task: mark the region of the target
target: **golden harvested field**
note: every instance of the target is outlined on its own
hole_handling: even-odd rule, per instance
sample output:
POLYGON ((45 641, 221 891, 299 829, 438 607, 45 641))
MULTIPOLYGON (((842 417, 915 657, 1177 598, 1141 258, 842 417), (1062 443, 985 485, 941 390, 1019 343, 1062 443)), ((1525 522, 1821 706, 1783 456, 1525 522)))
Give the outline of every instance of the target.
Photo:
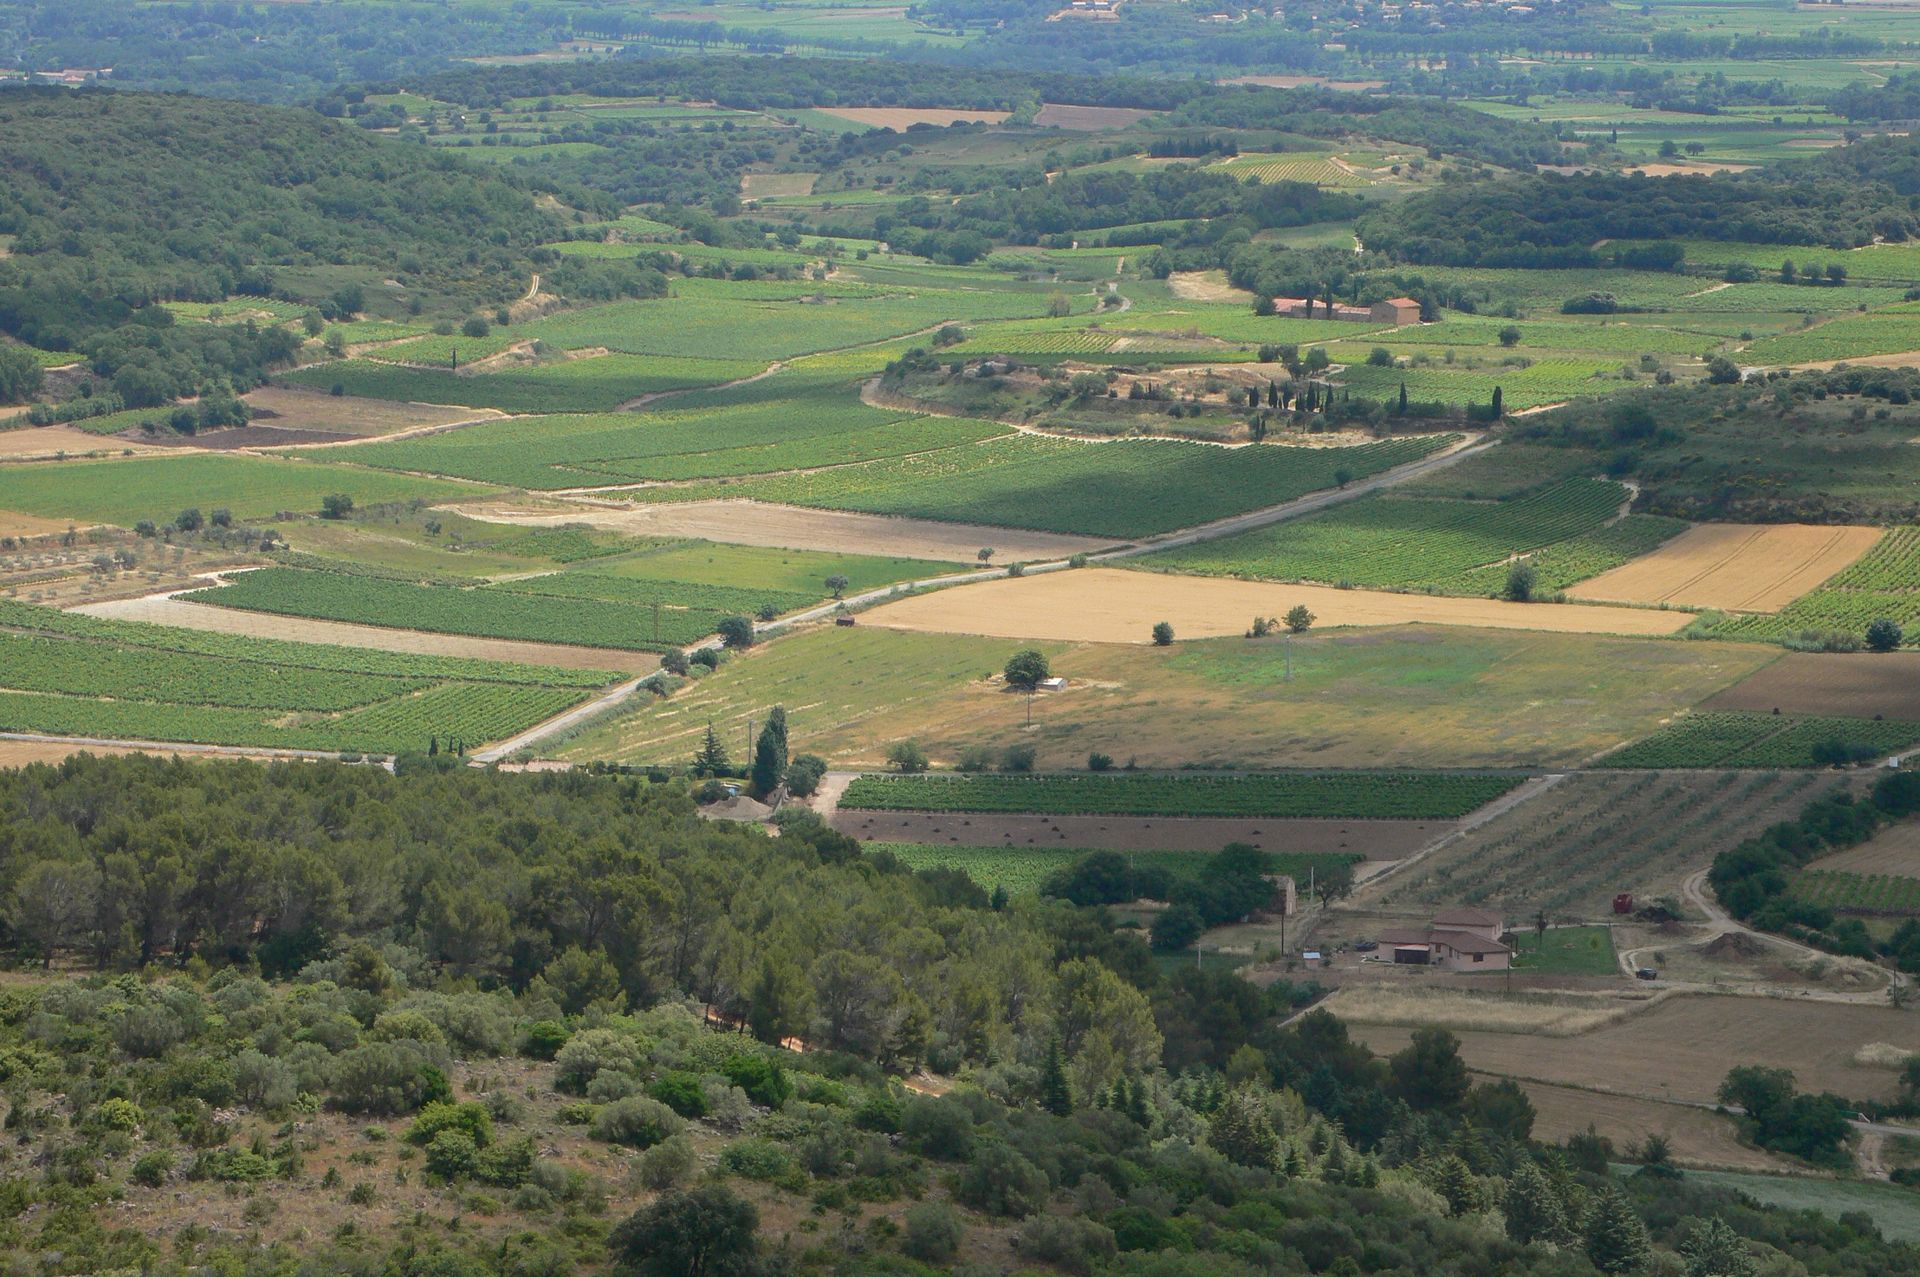
POLYGON ((887 604, 862 617, 863 623, 926 632, 966 633, 1005 638, 1148 644, 1154 623, 1170 620, 1178 638, 1217 638, 1244 634, 1253 616, 1279 616, 1303 602, 1317 615, 1320 627, 1383 626, 1424 623, 1557 632, 1660 636, 1675 633, 1693 620, 1689 614, 1667 611, 1442 597, 1091 568, 982 582, 887 604))
POLYGON ((1920 821, 1890 826, 1864 844, 1815 861, 1808 867, 1816 870, 1920 878, 1920 821))
POLYGON ((1685 606, 1751 612, 1775 612, 1862 557, 1884 534, 1879 528, 1841 526, 1700 524, 1646 555, 1573 587, 1573 593, 1583 599, 1647 604, 1670 603, 1685 606))
POLYGON ((1584 1034, 1649 1008, 1647 1002, 1619 998, 1562 994, 1526 994, 1506 996, 1465 991, 1357 984, 1341 986, 1322 1006, 1350 1024, 1407 1027, 1437 1025, 1456 1032, 1486 1031, 1558 1038, 1584 1034))
POLYGON ((1401 859, 1455 828, 1454 822, 1401 820, 1261 819, 1008 815, 877 811, 840 808, 830 823, 842 833, 869 841, 967 845, 1024 845, 1120 850, 1162 850, 1214 852, 1233 842, 1244 842, 1261 849, 1291 853, 1349 853, 1384 862, 1401 859))
MULTIPOLYGON (((88 433, 69 425, 47 426, 0 430, 0 459, 17 460, 52 457, 62 452, 72 455, 111 451, 118 452, 130 447, 143 454, 154 450, 111 437, 88 433)), ((0 518, 17 517, 0 514, 0 518)))
POLYGON ((1788 653, 1699 705, 1700 710, 1740 710, 1869 718, 1920 719, 1920 652, 1900 652, 1883 654, 1788 653))
POLYGON ((0 738, 0 768, 16 768, 35 763, 57 763, 76 753, 89 753, 99 755, 116 755, 137 751, 101 746, 81 746, 52 741, 26 741, 0 738))
POLYGON ((1253 296, 1250 292, 1235 287, 1228 282, 1223 271, 1217 270, 1200 271, 1177 271, 1170 274, 1166 281, 1170 292, 1179 299, 1217 302, 1251 302, 1253 296))
POLYGON ((1036 115, 1035 122, 1038 126, 1078 131, 1099 131, 1110 129, 1124 128, 1150 116, 1156 112, 1134 108, 1067 105, 1046 103, 1036 115))
POLYGON ((0 509, 0 536, 29 537, 63 533, 74 524, 68 520, 55 519, 0 509))
MULTIPOLYGON (((1920 1044, 1920 1016, 1895 1008, 1812 1001, 1702 995, 1674 997, 1641 1013, 1567 1039, 1517 1033, 1469 1031, 1460 1034, 1462 1055, 1471 1068, 1498 1075, 1662 1100, 1711 1103, 1728 1069, 1738 1062, 1790 1068, 1801 1091, 1832 1091, 1855 1098, 1890 1098, 1898 1087, 1896 1073, 1855 1063, 1854 1054, 1871 1043, 1920 1044)), ((1411 1040, 1410 1028, 1358 1025, 1353 1035, 1381 1053, 1397 1052, 1411 1040)))
POLYGON ((1759 1171, 1790 1170, 1788 1162, 1740 1143, 1734 1121, 1699 1108, 1532 1082, 1521 1084, 1536 1110, 1534 1137, 1558 1142, 1591 1126, 1622 1150, 1644 1141, 1647 1134, 1661 1134, 1672 1144, 1674 1160, 1684 1165, 1759 1171))
POLYGON ((472 637, 277 615, 182 601, 160 595, 85 605, 71 610, 97 616, 147 622, 203 631, 436 656, 449 656, 578 669, 610 670, 636 674, 657 670, 660 660, 656 654, 513 640, 472 637))
MULTIPOLYGON (((1000 123, 1008 118, 1009 112, 996 110, 905 107, 835 107, 817 109, 822 113, 876 128, 888 128, 901 132, 916 124, 928 124, 943 127, 959 122, 1000 123)), ((789 194, 806 192, 778 192, 754 191, 755 194, 789 194)))
POLYGON ((1499 908, 1526 918, 1542 908, 1557 918, 1603 921, 1611 917, 1612 896, 1626 890, 1647 901, 1678 893, 1684 877, 1708 865, 1715 854, 1779 820, 1790 818, 1836 782, 1819 774, 1600 772, 1569 774, 1547 789, 1360 893, 1367 906, 1408 911, 1467 905, 1499 908))
POLYGON ((753 199, 786 196, 802 196, 811 194, 818 176, 814 173, 760 173, 742 175, 742 197, 753 199))
POLYGON ((408 403, 351 396, 333 396, 320 391, 269 385, 242 396, 253 409, 255 422, 285 429, 334 433, 357 438, 389 437, 401 432, 497 418, 505 415, 492 409, 408 403))
POLYGON ((883 766, 889 744, 915 737, 938 764, 951 764, 968 746, 1034 745, 1041 769, 1082 768, 1092 750, 1143 766, 1474 767, 1571 765, 1651 730, 1680 703, 1689 703, 1751 670, 1767 653, 1750 645, 1420 627, 1312 635, 1292 643, 1291 681, 1283 641, 1233 638, 1162 647, 1036 642, 1069 687, 1031 698, 1006 691, 998 672, 1020 644, 998 639, 890 630, 864 624, 851 628, 823 627, 753 648, 665 700, 648 702, 568 743, 559 756, 577 760, 682 761, 692 755, 710 718, 731 748, 776 702, 786 707, 796 748, 847 766, 883 766))
POLYGON ((446 508, 480 521, 538 526, 582 524, 636 536, 701 539, 725 543, 975 564, 976 552, 991 545, 1002 560, 1054 560, 1112 545, 1112 541, 978 525, 805 508, 746 501, 703 501, 623 507, 595 503, 564 507, 534 507, 495 503, 454 505, 446 508))

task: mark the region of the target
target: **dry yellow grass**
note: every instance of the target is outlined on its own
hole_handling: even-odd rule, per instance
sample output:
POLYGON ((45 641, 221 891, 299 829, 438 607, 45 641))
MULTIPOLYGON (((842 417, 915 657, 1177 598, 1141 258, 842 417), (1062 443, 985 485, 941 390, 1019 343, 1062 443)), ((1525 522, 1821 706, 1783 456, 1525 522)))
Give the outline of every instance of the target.
POLYGON ((912 558, 973 564, 979 547, 991 545, 1002 560, 1053 560, 1111 545, 1111 541, 985 526, 738 501, 705 501, 621 507, 598 502, 568 506, 490 503, 459 504, 447 508, 480 521, 540 526, 580 523, 637 536, 689 537, 734 544, 912 558))
POLYGON ((900 132, 916 124, 930 124, 943 128, 957 121, 999 123, 1008 118, 1010 112, 990 110, 925 108, 905 107, 897 108, 875 107, 836 107, 820 109, 822 113, 877 128, 889 128, 900 132))
POLYGON ((1908 823, 1890 826, 1868 842, 1813 862, 1809 867, 1816 870, 1920 878, 1920 824, 1908 823))
POLYGON ((1687 613, 1584 605, 1536 604, 1252 582, 1104 569, 1086 569, 983 582, 887 604, 863 617, 863 623, 915 631, 971 634, 1003 638, 1147 644, 1153 624, 1168 619, 1180 638, 1230 637, 1244 633, 1252 616, 1281 616, 1298 603, 1310 607, 1322 628, 1430 623, 1486 628, 1649 636, 1672 635, 1694 619, 1687 613))
POLYGON ((1438 988, 1350 985, 1340 988, 1322 1006, 1348 1023, 1410 1027, 1436 1025, 1456 1031, 1480 1031, 1553 1037, 1569 1037, 1588 1032, 1646 1008, 1650 1003, 1603 998, 1530 994, 1504 996, 1438 988))
POLYGON ((1853 1062, 1865 1067, 1900 1069, 1910 1060, 1920 1055, 1920 1050, 1906 1048, 1883 1042, 1866 1044, 1854 1053, 1853 1062))
POLYGON ((787 196, 802 196, 811 194, 818 177, 817 173, 758 173, 742 175, 742 197, 753 199, 787 196))
POLYGON ((1883 535, 1878 528, 1841 526, 1705 524, 1695 527, 1651 553, 1574 587, 1574 594, 1583 599, 1636 603, 1666 603, 1752 612, 1775 612, 1863 556, 1883 535))
POLYGON ((1652 1133, 1668 1139, 1674 1160, 1683 1165, 1761 1171, 1780 1171, 1791 1168, 1788 1162, 1741 1143, 1733 1120, 1695 1107, 1532 1082, 1520 1084, 1535 1108, 1534 1137, 1558 1141, 1592 1127, 1622 1150, 1641 1143, 1652 1133))
POLYGON ((1236 302, 1251 301, 1253 296, 1250 292, 1235 287, 1228 282, 1222 270, 1172 272, 1167 279, 1169 291, 1179 299, 1218 302, 1236 302))

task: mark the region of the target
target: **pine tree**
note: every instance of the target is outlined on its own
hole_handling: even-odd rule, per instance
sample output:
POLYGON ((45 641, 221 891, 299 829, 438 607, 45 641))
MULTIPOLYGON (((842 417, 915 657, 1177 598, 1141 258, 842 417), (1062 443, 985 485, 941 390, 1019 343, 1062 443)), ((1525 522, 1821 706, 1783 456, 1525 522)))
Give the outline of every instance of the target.
POLYGON ((1483 1208, 1484 1200, 1479 1184, 1466 1162, 1456 1155, 1450 1155, 1440 1160, 1433 1168, 1429 1178, 1430 1184, 1446 1203, 1449 1216, 1457 1217, 1475 1213, 1483 1208))
POLYGON ((1128 1095, 1125 1111, 1131 1120, 1143 1127, 1150 1126, 1152 1122, 1152 1114, 1147 1101, 1147 1085, 1144 1078, 1133 1084, 1128 1095))
POLYGON ((1511 1179, 1504 1205, 1507 1235, 1516 1243, 1525 1244, 1537 1241, 1564 1241, 1567 1230, 1566 1215, 1558 1194, 1549 1178, 1532 1162, 1523 1162, 1511 1179))
POLYGON ((1061 1117, 1070 1115, 1074 1109, 1060 1044, 1056 1037, 1049 1045, 1041 1080, 1041 1106, 1048 1112, 1061 1117))
POLYGON ((703 744, 693 760, 694 775, 705 776, 714 776, 726 771, 731 764, 724 746, 723 746, 709 721, 703 744))
POLYGON ((1618 1189, 1611 1186, 1595 1197, 1587 1213, 1582 1230, 1584 1250, 1590 1262, 1602 1272, 1612 1274, 1631 1273, 1644 1268, 1651 1257, 1651 1247, 1646 1227, 1631 1205, 1618 1189))
POLYGON ((771 710, 756 743, 751 776, 752 788, 757 795, 766 796, 778 788, 784 778, 789 761, 786 717, 783 707, 776 705, 771 710))
POLYGON ((1207 1143, 1230 1160, 1245 1165, 1269 1170, 1278 1169, 1282 1158, 1281 1141, 1270 1120, 1261 1094, 1249 1088, 1242 1088, 1228 1094, 1210 1120, 1207 1143))
POLYGON ((1679 1247, 1679 1252, 1686 1265, 1687 1277, 1753 1277, 1759 1271, 1757 1262, 1738 1233, 1719 1218, 1707 1218, 1693 1221, 1686 1239, 1679 1247))

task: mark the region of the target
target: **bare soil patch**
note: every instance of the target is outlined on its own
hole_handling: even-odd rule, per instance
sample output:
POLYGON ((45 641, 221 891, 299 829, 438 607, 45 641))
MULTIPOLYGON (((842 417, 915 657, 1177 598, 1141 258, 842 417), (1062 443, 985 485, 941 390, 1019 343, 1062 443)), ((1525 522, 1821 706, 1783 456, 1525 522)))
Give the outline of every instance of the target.
POLYGON ((77 753, 89 753, 97 755, 115 755, 133 752, 145 752, 112 747, 81 745, 48 741, 21 741, 0 739, 0 768, 17 768, 36 763, 57 763, 77 753))
POLYGON ((182 448, 221 451, 334 443, 344 439, 358 442, 359 436, 344 435, 331 431, 290 429, 271 425, 252 424, 189 436, 169 434, 127 436, 143 438, 154 447, 178 450, 182 448))
POLYGON ((1920 719, 1920 653, 1788 653, 1703 702, 1701 710, 1737 710, 1867 718, 1920 719))
POLYGON ((89 433, 67 425, 0 430, 0 458, 8 460, 25 460, 53 457, 62 452, 73 455, 107 451, 119 452, 129 445, 115 438, 89 433))
MULTIPOLYGON (((1898 1080, 1892 1072, 1855 1063, 1858 1050, 1875 1042, 1913 1043, 1917 1033, 1912 1013, 1891 1008, 1827 1002, 1702 995, 1675 997, 1641 1013, 1569 1039, 1526 1034, 1467 1031, 1460 1034, 1462 1055, 1471 1068, 1505 1076, 1662 1100, 1711 1103, 1728 1069, 1741 1062, 1791 1068, 1802 1091, 1830 1091, 1856 1098, 1891 1098, 1898 1080)), ((1413 1031, 1403 1026, 1355 1026, 1354 1035, 1378 1052, 1391 1053, 1407 1045, 1413 1031)))
POLYGON ((1740 1144, 1734 1122, 1704 1109, 1528 1081, 1521 1084, 1536 1110, 1534 1136, 1558 1142, 1591 1126, 1622 1150, 1643 1142, 1650 1133, 1663 1136, 1671 1143, 1674 1160, 1683 1165, 1758 1171, 1788 1170, 1788 1164, 1758 1149, 1740 1144))
POLYGON ((904 107, 837 107, 833 108, 818 108, 822 113, 872 127, 902 131, 916 124, 927 124, 943 127, 959 122, 1001 123, 1009 117, 1010 112, 993 110, 904 107))
POLYGON ((53 519, 6 510, 0 510, 0 536, 31 537, 62 533, 73 525, 70 521, 53 519))
POLYGON ((1169 289, 1175 297, 1187 300, 1218 302, 1250 302, 1253 296, 1250 292, 1232 286, 1220 270, 1171 272, 1167 280, 1169 289))
POLYGON ((1602 995, 1538 994, 1507 996, 1498 991, 1472 992, 1455 989, 1435 989, 1412 983, 1397 987, 1375 984, 1344 985, 1324 1004, 1326 1009, 1349 1023, 1413 1028, 1437 1024, 1455 1032, 1472 1030, 1529 1034, 1555 1038, 1577 1036, 1647 1009, 1649 1003, 1602 995))
POLYGON ((829 822, 839 831, 864 840, 979 846, 1032 844, 1125 851, 1166 850, 1212 853, 1235 841, 1267 850, 1294 853, 1348 853, 1383 862, 1401 859, 1455 828, 1454 822, 1431 821, 1294 819, 1148 818, 893 812, 840 808, 829 822))
POLYGON ((1810 868, 1826 871, 1839 871, 1860 874, 1920 878, 1920 823, 1911 822, 1889 827, 1864 844, 1813 862, 1810 868))
POLYGON ((1649 177, 1708 174, 1719 172, 1744 172, 1753 169, 1756 165, 1711 161, 1694 161, 1675 163, 1652 163, 1633 166, 1633 170, 1640 172, 1649 177))
POLYGON ((1069 105, 1046 103, 1036 115, 1035 122, 1038 126, 1078 131, 1097 131, 1127 127, 1156 113, 1147 110, 1131 108, 1069 105))
POLYGON ((657 655, 521 641, 467 637, 241 611, 157 596, 85 605, 72 610, 92 615, 155 623, 211 632, 409 653, 425 656, 449 656, 578 669, 597 669, 639 674, 659 668, 657 655))
POLYGON ((1775 612, 1862 557, 1884 535, 1880 528, 1841 526, 1702 524, 1643 556, 1574 587, 1577 598, 1634 603, 1666 603, 1752 612, 1775 612))
POLYGON ((728 543, 858 554, 908 557, 972 564, 980 547, 993 546, 1000 561, 1053 560, 1111 545, 1111 541, 985 526, 804 508, 746 501, 708 501, 634 506, 582 504, 560 511, 499 503, 464 504, 447 508, 480 521, 540 526, 581 523, 638 536, 691 537, 728 543))
POLYGON ((742 175, 742 196, 751 199, 785 196, 802 196, 812 194, 818 173, 754 173, 742 175))
POLYGON ((1578 605, 1535 604, 1252 582, 1105 569, 1085 569, 972 584, 884 605, 865 616, 862 622, 904 630, 974 634, 992 637, 1145 644, 1156 622, 1171 618, 1180 638, 1226 637, 1244 633, 1251 616, 1280 616, 1297 604, 1306 603, 1324 627, 1435 623, 1490 628, 1662 636, 1678 631, 1694 618, 1686 613, 1578 605))
POLYGON ((281 386, 267 386, 242 396, 253 409, 256 423, 288 430, 325 432, 332 436, 384 437, 400 431, 494 418, 504 415, 489 409, 391 401, 351 396, 334 396, 317 391, 281 386))

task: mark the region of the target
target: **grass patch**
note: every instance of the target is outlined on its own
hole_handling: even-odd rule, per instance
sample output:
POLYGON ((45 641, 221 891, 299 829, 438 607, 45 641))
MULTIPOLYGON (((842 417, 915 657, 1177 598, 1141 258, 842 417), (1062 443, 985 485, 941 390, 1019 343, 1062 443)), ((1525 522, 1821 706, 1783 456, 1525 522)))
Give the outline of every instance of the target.
POLYGON ((1619 972, 1610 928, 1604 926, 1550 927, 1542 936, 1525 927, 1514 932, 1515 947, 1513 969, 1541 973, 1600 976, 1614 975, 1619 972))

